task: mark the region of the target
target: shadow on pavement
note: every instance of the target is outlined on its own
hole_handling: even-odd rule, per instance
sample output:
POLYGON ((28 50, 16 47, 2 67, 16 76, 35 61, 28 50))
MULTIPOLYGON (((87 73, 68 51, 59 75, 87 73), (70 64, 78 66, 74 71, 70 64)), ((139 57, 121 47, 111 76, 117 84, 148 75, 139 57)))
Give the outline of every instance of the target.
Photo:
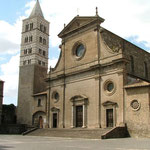
POLYGON ((6 146, 0 145, 0 150, 9 150, 9 149, 14 147, 10 146, 6 146))

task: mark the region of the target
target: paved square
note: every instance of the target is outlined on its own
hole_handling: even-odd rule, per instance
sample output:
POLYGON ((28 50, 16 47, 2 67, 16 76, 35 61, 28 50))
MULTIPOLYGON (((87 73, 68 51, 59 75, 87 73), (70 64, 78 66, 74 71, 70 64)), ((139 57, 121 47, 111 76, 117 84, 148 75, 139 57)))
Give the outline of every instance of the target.
POLYGON ((136 139, 132 138, 118 139, 100 140, 82 139, 80 139, 62 138, 48 137, 37 137, 31 136, 11 135, 0 135, 0 150, 150 150, 150 139, 136 139))

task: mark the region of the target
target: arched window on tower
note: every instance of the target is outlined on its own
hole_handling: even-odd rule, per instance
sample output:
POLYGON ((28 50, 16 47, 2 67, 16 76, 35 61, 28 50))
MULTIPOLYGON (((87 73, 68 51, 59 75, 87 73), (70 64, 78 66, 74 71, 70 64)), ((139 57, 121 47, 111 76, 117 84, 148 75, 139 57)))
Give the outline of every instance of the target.
POLYGON ((39 37, 39 42, 42 43, 42 37, 39 37))
POLYGON ((30 30, 33 30, 33 23, 30 23, 30 30))
POLYGON ((42 32, 46 33, 46 27, 44 25, 44 31, 42 32))
POLYGON ((32 42, 32 36, 29 37, 29 42, 32 42))
POLYGON ((43 44, 46 45, 46 39, 43 39, 43 44))
POLYGON ((29 25, 28 23, 25 27, 25 28, 26 33, 29 29, 29 25))
POLYGON ((148 63, 144 62, 144 75, 146 79, 148 76, 148 71, 147 64, 148 63))
POLYGON ((131 68, 131 72, 134 73, 134 60, 133 56, 130 56, 130 60, 131 68))

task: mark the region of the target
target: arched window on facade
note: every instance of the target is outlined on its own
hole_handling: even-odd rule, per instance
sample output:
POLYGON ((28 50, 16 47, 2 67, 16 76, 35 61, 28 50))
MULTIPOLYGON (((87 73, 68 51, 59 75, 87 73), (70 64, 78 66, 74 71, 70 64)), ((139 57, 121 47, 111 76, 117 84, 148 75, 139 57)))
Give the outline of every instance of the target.
POLYGON ((148 76, 148 71, 147 64, 148 63, 144 62, 144 75, 146 79, 148 76))
POLYGON ((41 105, 41 99, 38 99, 38 107, 42 106, 41 105))
POLYGON ((131 63, 130 61, 131 67, 131 72, 134 73, 134 60, 133 56, 130 56, 130 59, 131 63))

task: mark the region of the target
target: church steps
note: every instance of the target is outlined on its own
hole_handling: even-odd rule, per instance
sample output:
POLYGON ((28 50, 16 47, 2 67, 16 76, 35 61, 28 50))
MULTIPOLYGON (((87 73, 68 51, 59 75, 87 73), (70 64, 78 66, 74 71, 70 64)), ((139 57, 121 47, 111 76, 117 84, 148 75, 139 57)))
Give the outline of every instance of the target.
POLYGON ((60 137, 75 138, 80 138, 95 139, 101 139, 101 137, 102 135, 110 130, 110 128, 104 129, 80 129, 76 128, 78 129, 39 129, 32 132, 27 135, 32 136, 41 136, 56 137, 60 137))

